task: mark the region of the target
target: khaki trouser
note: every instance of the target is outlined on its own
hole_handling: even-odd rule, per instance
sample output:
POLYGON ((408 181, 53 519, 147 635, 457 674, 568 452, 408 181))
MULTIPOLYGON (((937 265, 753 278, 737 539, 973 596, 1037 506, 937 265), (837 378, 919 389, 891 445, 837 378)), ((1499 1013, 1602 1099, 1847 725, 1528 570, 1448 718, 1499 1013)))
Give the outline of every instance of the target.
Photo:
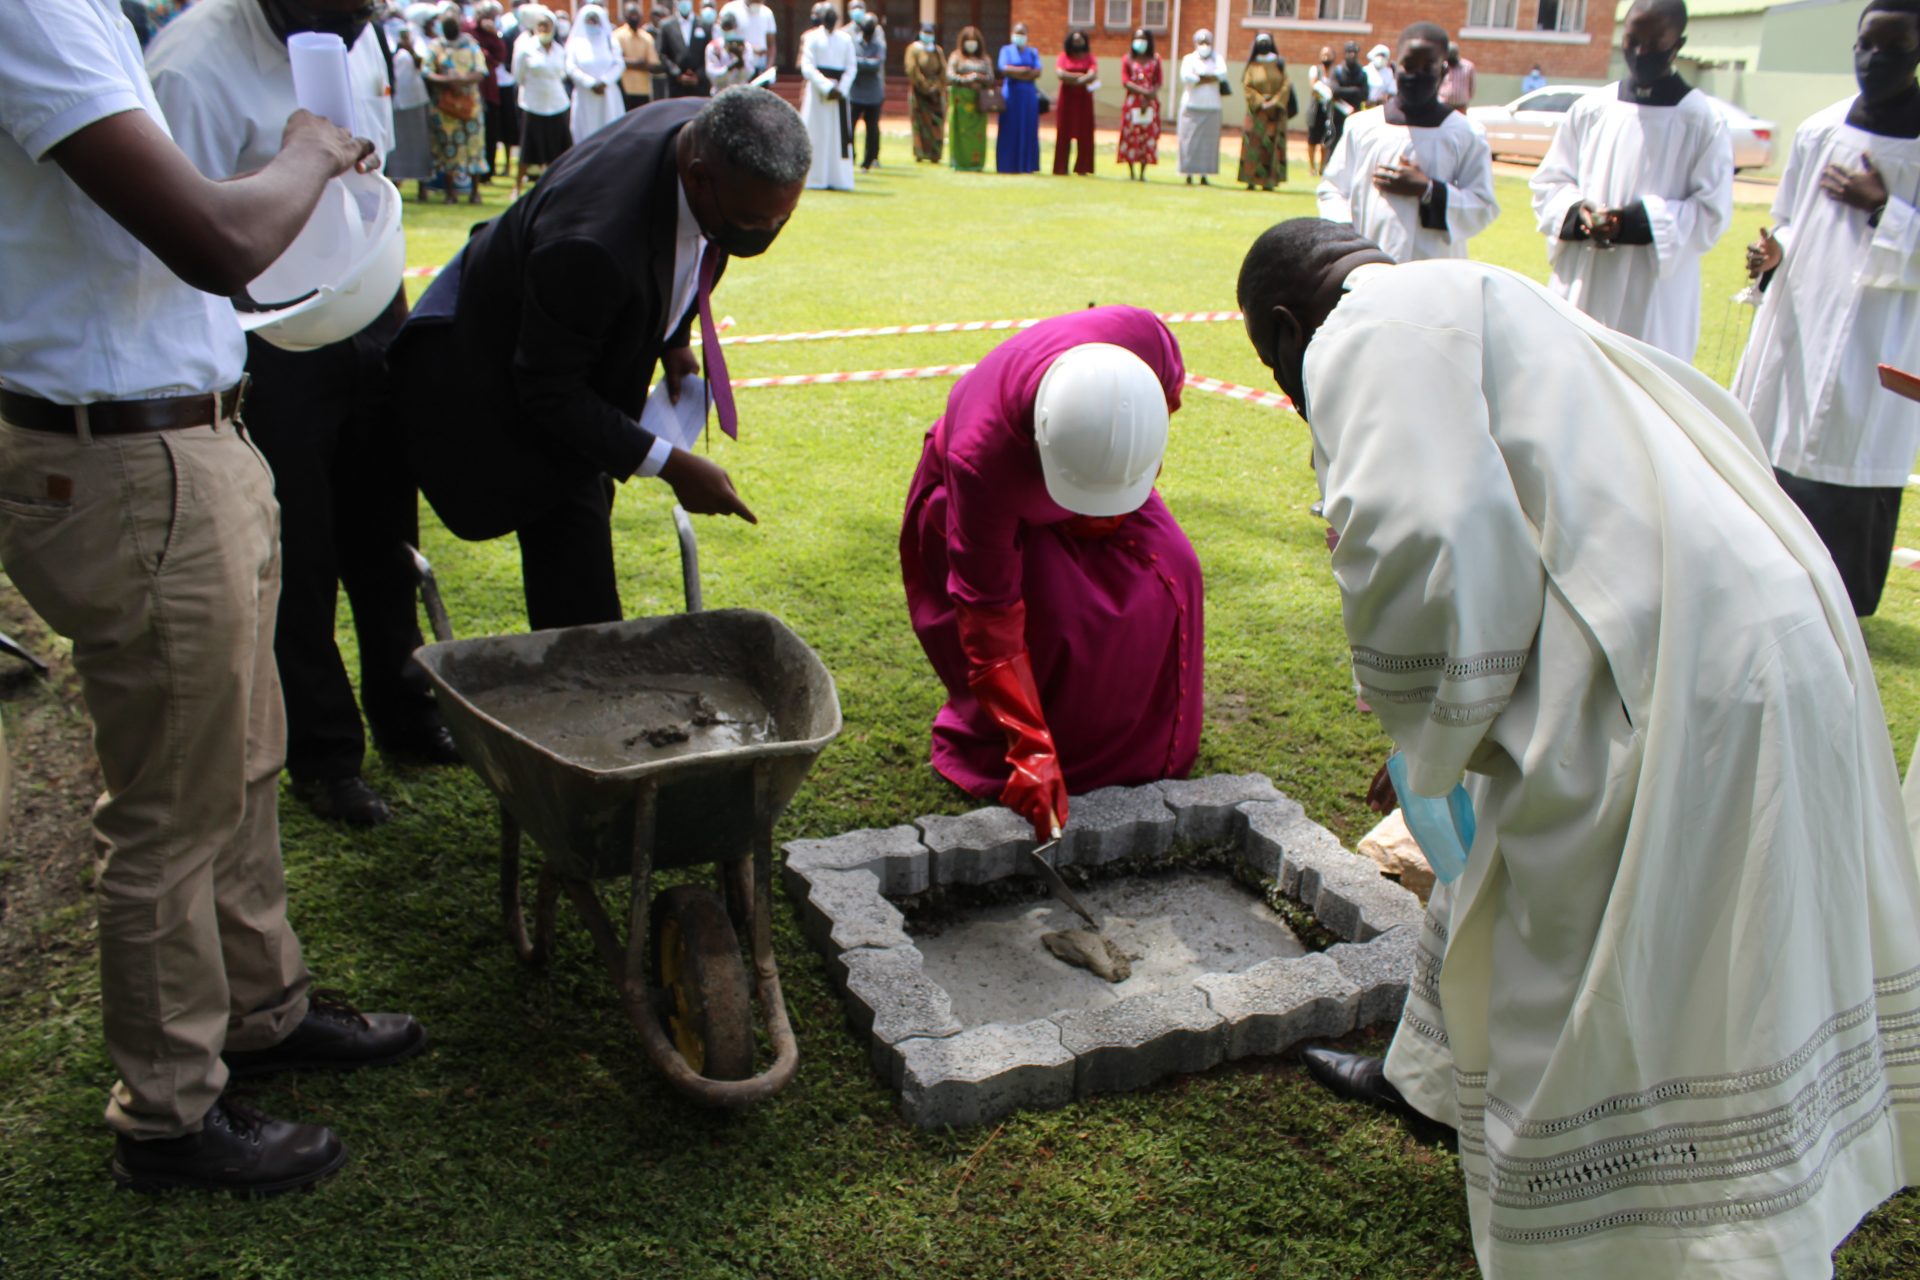
POLYGON ((32 607, 54 630, 71 639, 107 791, 94 808, 94 832, 105 857, 100 886, 100 954, 106 1044, 119 1075, 106 1112, 110 1126, 137 1139, 193 1132, 227 1083, 222 1048, 256 1049, 278 1044, 305 1016, 309 978, 287 918, 277 819, 277 780, 285 748, 284 716, 272 642, 279 583, 278 513, 267 465, 233 424, 99 438, 35 432, 0 421, 0 563, 32 607))

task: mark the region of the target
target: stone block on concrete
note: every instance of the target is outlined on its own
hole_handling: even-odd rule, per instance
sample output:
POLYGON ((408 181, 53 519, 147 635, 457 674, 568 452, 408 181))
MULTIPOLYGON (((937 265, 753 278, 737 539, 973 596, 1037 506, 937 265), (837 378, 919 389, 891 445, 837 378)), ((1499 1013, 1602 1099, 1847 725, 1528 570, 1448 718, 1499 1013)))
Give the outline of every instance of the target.
POLYGON ((1239 838, 1244 820, 1237 807, 1246 802, 1278 801, 1284 798, 1264 774, 1212 775, 1202 778, 1165 780, 1158 784, 1175 818, 1175 840, 1201 844, 1225 842, 1239 838))
POLYGON ((1036 846, 1031 825, 1012 810, 996 806, 957 816, 929 816, 918 819, 921 836, 932 857, 932 883, 937 884, 986 884, 1018 874, 1027 874, 1027 853, 1036 846))
POLYGON ((1311 908, 1323 873, 1337 875, 1356 869, 1377 876, 1377 870, 1369 863, 1361 864, 1358 856, 1349 852, 1331 832, 1303 815, 1270 831, 1270 838, 1280 846, 1282 859, 1279 881, 1281 892, 1298 899, 1311 908))
POLYGON ((1069 821, 1063 831, 1058 865, 1093 866, 1137 856, 1163 856, 1172 846, 1176 820, 1158 786, 1113 786, 1070 798, 1069 821))
MULTIPOLYGON (((1394 930, 1411 926, 1417 929, 1425 914, 1425 908, 1417 896, 1402 885, 1382 875, 1372 880, 1365 881, 1355 890, 1343 889, 1342 893, 1356 907, 1358 916, 1357 928, 1352 941, 1363 943, 1394 930)), ((1364 864, 1372 861, 1355 858, 1364 864)))
POLYGON ((1084 1098, 1100 1093, 1139 1089, 1171 1074, 1206 1071, 1224 1060, 1227 1047, 1226 1024, 1196 987, 1138 996, 1103 1007, 1053 1015, 1060 1028, 1062 1045, 1075 1056, 1076 1094, 1084 1098))
POLYGON ((872 872, 864 869, 849 871, 816 871, 803 878, 805 893, 799 914, 803 932, 836 968, 836 978, 841 971, 837 965, 839 954, 855 948, 885 949, 910 945, 902 914, 882 896, 879 878, 872 872))
POLYGON ((875 1049, 876 1069, 891 1082, 885 1049, 912 1037, 943 1037, 961 1030, 946 992, 924 975, 921 952, 911 945, 883 949, 855 949, 843 953, 846 1004, 850 1020, 859 1032, 870 1036, 875 1049))
POLYGON ((1241 852, 1242 863, 1264 878, 1280 881, 1283 850, 1279 840, 1280 833, 1304 817, 1304 809, 1297 801, 1283 796, 1280 800, 1243 802, 1238 808, 1245 826, 1241 852))
POLYGON ((931 858, 914 825, 902 825, 883 829, 856 830, 826 839, 806 839, 791 841, 783 846, 790 887, 793 872, 869 870, 878 876, 882 894, 898 897, 922 893, 930 886, 931 858))
POLYGON ((1399 926, 1363 943, 1341 943, 1329 948, 1318 957, 1333 962, 1358 989, 1355 1026, 1370 1026, 1398 1021, 1419 955, 1418 944, 1420 925, 1416 923, 1399 926))
POLYGON ((899 1042, 901 1108, 906 1120, 919 1127, 962 1126, 987 1123, 1020 1108, 1055 1109, 1073 1101, 1075 1082, 1074 1056, 1061 1044, 1060 1027, 1045 1019, 1021 1024, 989 1024, 940 1039, 914 1038, 899 1042))
POLYGON ((1361 987, 1335 962, 1324 953, 1267 961, 1237 974, 1211 974, 1196 980, 1195 985, 1227 1024, 1229 1058, 1274 1055, 1305 1039, 1339 1037, 1354 1028, 1361 987))

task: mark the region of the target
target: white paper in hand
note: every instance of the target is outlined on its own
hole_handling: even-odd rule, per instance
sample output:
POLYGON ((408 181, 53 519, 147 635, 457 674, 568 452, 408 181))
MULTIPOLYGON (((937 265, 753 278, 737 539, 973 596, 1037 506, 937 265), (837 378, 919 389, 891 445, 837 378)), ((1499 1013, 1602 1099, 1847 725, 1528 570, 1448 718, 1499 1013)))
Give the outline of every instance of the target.
POLYGON ((663 378, 652 387, 639 418, 642 427, 677 447, 690 450, 698 439, 705 425, 709 400, 705 381, 698 372, 687 375, 682 384, 679 403, 675 405, 669 400, 667 379, 663 378))

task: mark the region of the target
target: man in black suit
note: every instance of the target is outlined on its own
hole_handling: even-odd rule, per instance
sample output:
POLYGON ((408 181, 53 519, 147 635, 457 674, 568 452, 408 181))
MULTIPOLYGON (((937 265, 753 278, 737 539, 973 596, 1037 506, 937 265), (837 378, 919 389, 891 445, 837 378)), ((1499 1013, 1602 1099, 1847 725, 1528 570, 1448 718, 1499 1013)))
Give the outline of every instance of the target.
MULTIPOLYGON (((406 456, 422 490, 451 531, 471 541, 518 533, 529 622, 536 629, 618 620, 622 612, 614 574, 610 514, 614 479, 658 474, 690 513, 752 516, 720 466, 656 437, 637 422, 658 365, 673 388, 699 369, 689 343, 700 303, 730 256, 754 256, 769 247, 798 202, 811 157, 805 128, 792 108, 769 91, 739 87, 708 100, 672 99, 628 114, 570 150, 527 196, 478 230, 422 298, 391 352, 406 456)), ((705 348, 722 426, 731 429, 731 402, 712 343, 705 348)))
POLYGON ((711 90, 705 64, 705 53, 712 34, 694 13, 693 0, 676 0, 675 13, 659 21, 656 43, 670 97, 706 97, 711 90))

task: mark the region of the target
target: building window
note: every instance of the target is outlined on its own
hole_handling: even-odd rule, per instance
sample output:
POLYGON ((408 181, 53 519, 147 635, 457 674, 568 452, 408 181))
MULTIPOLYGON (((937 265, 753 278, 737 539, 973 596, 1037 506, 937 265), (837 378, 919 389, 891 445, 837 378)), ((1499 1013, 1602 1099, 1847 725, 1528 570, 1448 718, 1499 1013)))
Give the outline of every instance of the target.
MULTIPOLYGON (((1467 25, 1471 27, 1509 29, 1518 28, 1518 0, 1469 0, 1467 25)), ((1556 0, 1542 0, 1542 4, 1553 4, 1556 0)))
POLYGON ((1250 0, 1249 9, 1249 17, 1257 19, 1296 19, 1299 15, 1299 7, 1298 0, 1250 0))
POLYGON ((1069 0, 1068 13, 1068 23, 1070 27, 1082 28, 1091 26, 1095 19, 1095 0, 1069 0))
POLYGON ((1320 0, 1320 17, 1324 20, 1363 22, 1366 17, 1366 0, 1320 0))
POLYGON ((1167 0, 1142 0, 1142 26, 1152 31, 1161 32, 1167 30, 1167 0))
POLYGON ((1536 29, 1544 31, 1567 32, 1583 32, 1586 28, 1586 0, 1539 0, 1536 29))
POLYGON ((1104 25, 1110 29, 1126 29, 1131 27, 1131 0, 1105 0, 1104 25))

